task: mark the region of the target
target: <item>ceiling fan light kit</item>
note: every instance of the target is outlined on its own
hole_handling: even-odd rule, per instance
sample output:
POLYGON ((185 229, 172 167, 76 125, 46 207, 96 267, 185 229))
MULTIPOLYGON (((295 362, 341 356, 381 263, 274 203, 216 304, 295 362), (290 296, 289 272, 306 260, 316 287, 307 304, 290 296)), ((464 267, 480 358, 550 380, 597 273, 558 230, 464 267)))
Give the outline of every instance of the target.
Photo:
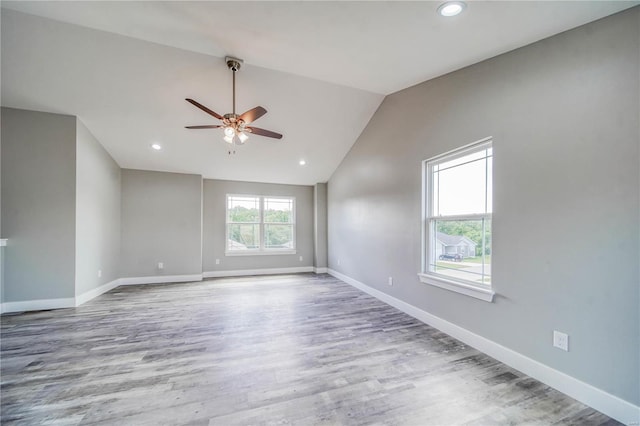
POLYGON ((222 121, 222 125, 208 125, 186 126, 186 128, 193 129, 202 129, 223 128, 223 140, 228 143, 234 145, 243 145, 249 137, 248 133, 264 136, 277 139, 281 139, 282 135, 278 133, 248 125, 267 113, 266 109, 260 106, 251 109, 240 115, 236 114, 235 78, 235 74, 242 66, 243 60, 231 57, 226 57, 225 60, 228 67, 233 72, 233 81, 232 94, 233 92, 232 112, 222 116, 211 110, 205 106, 190 98, 185 98, 188 102, 210 115, 222 121))

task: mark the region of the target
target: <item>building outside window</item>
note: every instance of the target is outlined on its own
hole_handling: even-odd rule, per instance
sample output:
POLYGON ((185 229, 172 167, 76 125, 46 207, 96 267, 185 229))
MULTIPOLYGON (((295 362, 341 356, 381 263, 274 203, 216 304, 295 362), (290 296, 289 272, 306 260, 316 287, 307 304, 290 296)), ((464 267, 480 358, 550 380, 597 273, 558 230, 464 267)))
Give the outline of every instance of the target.
POLYGON ((295 198, 291 197, 239 195, 227 195, 226 214, 226 254, 295 254, 295 198))
POLYGON ((419 277, 423 282, 485 300, 491 301, 494 295, 491 284, 491 263, 492 179, 493 153, 492 140, 489 138, 424 161, 423 166, 424 227, 423 232, 423 266, 419 277))

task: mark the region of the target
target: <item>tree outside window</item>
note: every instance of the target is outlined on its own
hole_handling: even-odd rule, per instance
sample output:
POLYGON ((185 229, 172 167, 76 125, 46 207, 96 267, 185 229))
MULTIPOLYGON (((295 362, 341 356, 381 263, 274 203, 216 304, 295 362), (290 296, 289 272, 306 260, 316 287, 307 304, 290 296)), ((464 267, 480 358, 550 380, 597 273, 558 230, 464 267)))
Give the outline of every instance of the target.
POLYGON ((226 249, 227 253, 290 252, 295 249, 295 199, 291 197, 232 195, 227 195, 227 238, 226 249))

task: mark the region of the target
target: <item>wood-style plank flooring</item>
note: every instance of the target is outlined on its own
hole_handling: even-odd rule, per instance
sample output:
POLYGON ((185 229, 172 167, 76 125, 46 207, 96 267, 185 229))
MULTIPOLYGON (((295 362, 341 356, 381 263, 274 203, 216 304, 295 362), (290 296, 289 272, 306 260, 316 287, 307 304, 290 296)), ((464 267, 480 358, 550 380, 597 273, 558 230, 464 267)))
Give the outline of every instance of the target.
POLYGON ((34 425, 110 424, 115 425, 337 425, 554 425, 611 425, 620 424, 601 414, 328 275, 302 274, 282 276, 214 279, 203 282, 119 287, 78 308, 3 316, 1 320, 1 424, 34 425))

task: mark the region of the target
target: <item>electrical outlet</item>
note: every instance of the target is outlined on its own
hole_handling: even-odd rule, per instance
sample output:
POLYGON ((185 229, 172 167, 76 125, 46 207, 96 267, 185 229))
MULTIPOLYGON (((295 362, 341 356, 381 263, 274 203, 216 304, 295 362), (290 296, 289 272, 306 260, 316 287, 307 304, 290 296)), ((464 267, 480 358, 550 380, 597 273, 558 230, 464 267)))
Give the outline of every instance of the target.
POLYGON ((218 265, 220 264, 220 259, 215 259, 215 264, 218 265))
POLYGON ((340 266, 341 265, 341 261, 339 258, 337 261, 337 265, 340 266))
POLYGON ((158 262, 158 269, 163 269, 164 267, 164 266, 163 262, 158 262))
POLYGON ((568 334, 557 331, 554 330, 553 335, 553 346, 568 352, 569 338, 568 334))
POLYGON ((299 256, 299 261, 302 262, 303 260, 303 256, 299 256))
POLYGON ((98 270, 97 273, 97 277, 100 278, 102 277, 102 270, 98 270))
POLYGON ((388 284, 389 286, 393 286, 393 277, 388 277, 388 284))

